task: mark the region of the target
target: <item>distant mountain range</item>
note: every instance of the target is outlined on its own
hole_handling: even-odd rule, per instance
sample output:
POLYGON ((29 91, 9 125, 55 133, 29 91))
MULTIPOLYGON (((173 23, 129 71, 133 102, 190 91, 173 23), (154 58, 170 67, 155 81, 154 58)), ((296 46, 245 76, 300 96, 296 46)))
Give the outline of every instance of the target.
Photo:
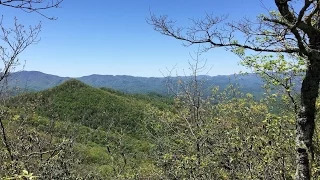
MULTIPOLYGON (((78 79, 84 83, 94 87, 103 87, 110 88, 121 91, 127 93, 135 93, 144 94, 148 93, 153 92, 161 94, 167 94, 168 92, 166 84, 167 80, 164 76, 163 78, 157 77, 138 77, 123 75, 102 75, 92 74, 94 75, 85 76, 73 79, 78 79)), ((9 87, 17 87, 31 91, 39 91, 51 88, 56 86, 72 78, 68 77, 62 77, 54 75, 46 74, 41 72, 35 71, 23 71, 12 73, 9 77, 9 87)), ((221 90, 231 84, 237 83, 241 87, 240 90, 246 93, 249 92, 254 94, 258 96, 262 94, 263 90, 262 87, 263 83, 261 79, 255 74, 250 74, 246 75, 230 75, 208 76, 199 76, 199 79, 206 81, 203 85, 205 93, 209 93, 214 86, 219 86, 221 90)), ((178 77, 174 77, 170 79, 174 82, 174 83, 178 81, 178 77)), ((188 80, 188 77, 179 77, 180 79, 184 80, 188 80)))

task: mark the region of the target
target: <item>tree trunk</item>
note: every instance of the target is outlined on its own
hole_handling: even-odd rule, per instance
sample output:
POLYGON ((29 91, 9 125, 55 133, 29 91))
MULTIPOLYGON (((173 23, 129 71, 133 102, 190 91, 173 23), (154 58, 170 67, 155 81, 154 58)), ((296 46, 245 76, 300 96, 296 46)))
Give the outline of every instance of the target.
POLYGON ((297 180, 310 180, 311 176, 310 168, 311 166, 311 161, 313 157, 313 151, 312 140, 314 132, 315 126, 315 119, 316 109, 315 105, 318 95, 320 76, 320 57, 318 53, 313 53, 308 57, 309 63, 307 69, 305 78, 303 80, 301 90, 301 105, 297 119, 296 126, 296 148, 297 162, 295 178, 297 180))

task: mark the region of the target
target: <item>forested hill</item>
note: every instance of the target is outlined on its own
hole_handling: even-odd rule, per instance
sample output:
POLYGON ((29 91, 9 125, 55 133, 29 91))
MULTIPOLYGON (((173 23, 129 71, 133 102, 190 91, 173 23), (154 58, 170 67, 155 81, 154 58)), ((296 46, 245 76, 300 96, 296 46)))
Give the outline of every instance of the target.
MULTIPOLYGON (((24 166, 5 166, 10 160, 7 154, 0 154, 5 165, 0 167, 0 176, 8 176, 23 168, 42 179, 247 179, 247 172, 253 167, 255 173, 252 179, 263 179, 261 175, 266 171, 275 179, 279 177, 291 177, 295 160, 293 154, 295 149, 293 136, 294 132, 294 114, 287 101, 281 102, 273 98, 267 98, 257 101, 250 95, 239 93, 236 97, 230 98, 234 91, 215 93, 215 97, 219 98, 219 104, 209 99, 200 100, 200 109, 192 108, 193 98, 187 98, 188 94, 178 96, 175 100, 156 94, 129 94, 107 88, 95 88, 75 79, 71 79, 58 86, 43 91, 26 93, 8 99, 6 106, 0 107, 4 114, 8 140, 12 143, 12 155, 24 166), (194 178, 188 178, 191 171, 194 178), (279 155, 282 160, 279 164, 279 155), (199 158, 202 162, 199 167, 199 158), (281 168, 285 169, 284 175, 281 168), (202 143, 198 144, 200 138, 202 143)), ((6 144, 0 143, 1 152, 5 152, 6 144)))
MULTIPOLYGON (((122 75, 96 75, 92 75, 75 78, 91 86, 96 87, 105 87, 110 88, 124 92, 129 93, 134 93, 143 94, 147 93, 154 92, 161 94, 167 94, 168 90, 166 85, 167 79, 163 77, 138 77, 122 75)), ((10 79, 10 87, 17 87, 31 91, 38 91, 43 90, 54 87, 64 82, 71 77, 61 77, 40 72, 36 71, 22 71, 11 74, 10 79)), ((213 86, 218 86, 222 89, 231 83, 238 83, 240 86, 242 91, 246 93, 249 92, 257 95, 262 94, 262 89, 261 87, 263 83, 257 75, 253 74, 249 74, 247 75, 235 75, 203 76, 199 76, 199 79, 205 80, 203 87, 205 93, 209 93, 213 86)), ((173 82, 177 82, 177 77, 171 79, 173 82)), ((187 79, 187 77, 183 77, 183 79, 187 79)))
POLYGON ((125 94, 115 90, 107 89, 102 88, 102 89, 95 88, 85 84, 75 79, 71 79, 59 85, 59 86, 35 93, 31 93, 23 94, 15 98, 14 97, 13 105, 25 104, 29 102, 36 102, 36 108, 38 113, 44 116, 51 117, 54 111, 60 120, 75 122, 93 128, 103 127, 108 128, 111 123, 114 127, 131 128, 137 131, 139 125, 138 121, 142 119, 144 107, 148 104, 163 108, 161 101, 161 97, 158 97, 155 101, 155 97, 147 96, 141 97, 137 95, 133 95, 125 94))
MULTIPOLYGON (((15 120, 8 122, 8 127, 13 130, 8 132, 9 139, 24 139, 25 135, 18 136, 14 130, 22 124, 26 132, 34 132, 32 137, 40 139, 35 147, 26 150, 14 149, 17 157, 22 159, 23 163, 28 164, 30 168, 28 170, 46 179, 78 179, 75 176, 85 179, 118 179, 119 174, 130 174, 124 176, 140 173, 147 176, 157 170, 154 166, 154 159, 151 159, 153 150, 153 142, 146 129, 152 118, 149 114, 153 111, 163 111, 170 112, 171 100, 161 96, 143 95, 132 95, 123 93, 115 90, 103 88, 95 88, 85 84, 75 79, 71 79, 56 87, 44 91, 27 93, 13 97, 8 103, 7 107, 10 118, 15 120), (67 148, 66 154, 62 154, 58 153, 49 163, 44 161, 37 156, 27 159, 22 158, 29 155, 37 147, 37 151, 42 151, 51 152, 50 148, 67 148), (71 139, 72 143, 65 146, 66 139, 71 139)), ((0 167, 0 175, 6 173, 11 173, 11 169, 6 169, 6 167, 0 167)), ((29 142, 25 142, 24 146, 31 146, 29 142)), ((0 148, 4 148, 1 143, 0 148)))

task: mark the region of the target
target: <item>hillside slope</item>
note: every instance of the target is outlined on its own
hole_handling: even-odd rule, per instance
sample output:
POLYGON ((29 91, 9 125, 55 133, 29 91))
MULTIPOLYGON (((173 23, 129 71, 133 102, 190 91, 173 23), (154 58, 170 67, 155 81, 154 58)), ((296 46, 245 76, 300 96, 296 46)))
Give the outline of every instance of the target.
POLYGON ((97 89, 83 83, 76 79, 72 79, 65 82, 60 85, 50 89, 36 93, 26 94, 18 97, 21 99, 16 100, 17 104, 28 101, 38 101, 37 110, 41 115, 51 117, 53 112, 55 112, 60 120, 74 122, 93 128, 97 128, 101 127, 105 128, 109 128, 110 126, 126 128, 131 131, 138 131, 140 122, 143 118, 143 111, 145 107, 145 102, 136 99, 132 96, 105 89, 97 89))
POLYGON ((9 82, 9 86, 13 87, 17 87, 33 91, 39 91, 57 86, 58 85, 71 78, 67 77, 61 77, 40 72, 36 71, 21 71, 14 73, 10 74, 8 81, 9 82))
POLYGON ((10 109, 20 113, 14 117, 23 117, 23 122, 34 128, 39 132, 46 134, 52 131, 56 138, 67 138, 74 139, 76 143, 75 150, 79 154, 80 163, 79 167, 96 173, 104 179, 118 179, 120 175, 124 179, 135 174, 139 174, 148 177, 148 173, 156 171, 151 155, 153 144, 146 131, 146 127, 149 117, 146 113, 150 107, 155 108, 159 107, 169 109, 167 101, 161 100, 157 101, 156 97, 152 97, 152 105, 150 99, 146 96, 137 96, 125 94, 114 90, 94 88, 75 79, 71 79, 56 87, 41 92, 22 94, 12 99, 9 105, 10 109), (50 128, 53 123, 54 127, 50 128), (27 116, 29 120, 25 120, 27 116))

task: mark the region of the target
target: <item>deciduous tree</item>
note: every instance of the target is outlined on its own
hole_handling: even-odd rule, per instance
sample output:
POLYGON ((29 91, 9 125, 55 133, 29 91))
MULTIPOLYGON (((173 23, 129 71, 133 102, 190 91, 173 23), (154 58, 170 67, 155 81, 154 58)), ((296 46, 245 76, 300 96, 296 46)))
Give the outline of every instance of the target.
MULTIPOLYGON (((3 23, 4 16, 2 15, 0 22, 0 59, 1 63, 0 70, 0 81, 1 85, 5 86, 6 84, 7 78, 12 71, 19 65, 19 55, 27 49, 31 45, 38 42, 38 36, 41 30, 41 22, 38 25, 26 27, 18 22, 17 18, 14 19, 14 23, 13 27, 5 27, 5 23, 3 23)), ((0 0, 0 7, 6 7, 15 9, 19 9, 28 13, 37 13, 46 18, 52 20, 57 18, 46 15, 42 12, 48 9, 55 8, 59 7, 63 0, 4 0, 0 0)), ((5 113, 1 110, 0 121, 1 135, 2 141, 6 149, 10 159, 12 161, 16 160, 13 152, 12 151, 13 147, 13 143, 9 141, 7 136, 6 129, 3 122, 6 117, 5 113)), ((1 95, 4 95, 1 90, 1 95)), ((0 104, 3 105, 3 102, 0 104)))
POLYGON ((301 86, 301 92, 300 103, 297 108, 296 129, 296 170, 295 179, 300 180, 311 179, 310 168, 313 155, 313 147, 312 142, 315 126, 315 118, 316 110, 315 105, 318 94, 320 78, 320 0, 299 0, 295 1, 287 0, 274 0, 277 9, 273 11, 269 11, 269 15, 259 15, 256 21, 252 21, 245 19, 237 23, 224 23, 226 18, 220 17, 215 17, 208 15, 203 20, 193 20, 191 26, 186 29, 175 26, 175 21, 168 20, 167 16, 151 16, 149 23, 153 25, 154 29, 162 34, 176 38, 185 42, 189 45, 196 44, 205 44, 205 51, 218 47, 228 47, 242 53, 246 50, 259 52, 280 53, 285 53, 291 56, 303 58, 306 68, 303 80, 301 86), (244 35, 245 39, 237 39, 236 35, 240 33, 244 35))

